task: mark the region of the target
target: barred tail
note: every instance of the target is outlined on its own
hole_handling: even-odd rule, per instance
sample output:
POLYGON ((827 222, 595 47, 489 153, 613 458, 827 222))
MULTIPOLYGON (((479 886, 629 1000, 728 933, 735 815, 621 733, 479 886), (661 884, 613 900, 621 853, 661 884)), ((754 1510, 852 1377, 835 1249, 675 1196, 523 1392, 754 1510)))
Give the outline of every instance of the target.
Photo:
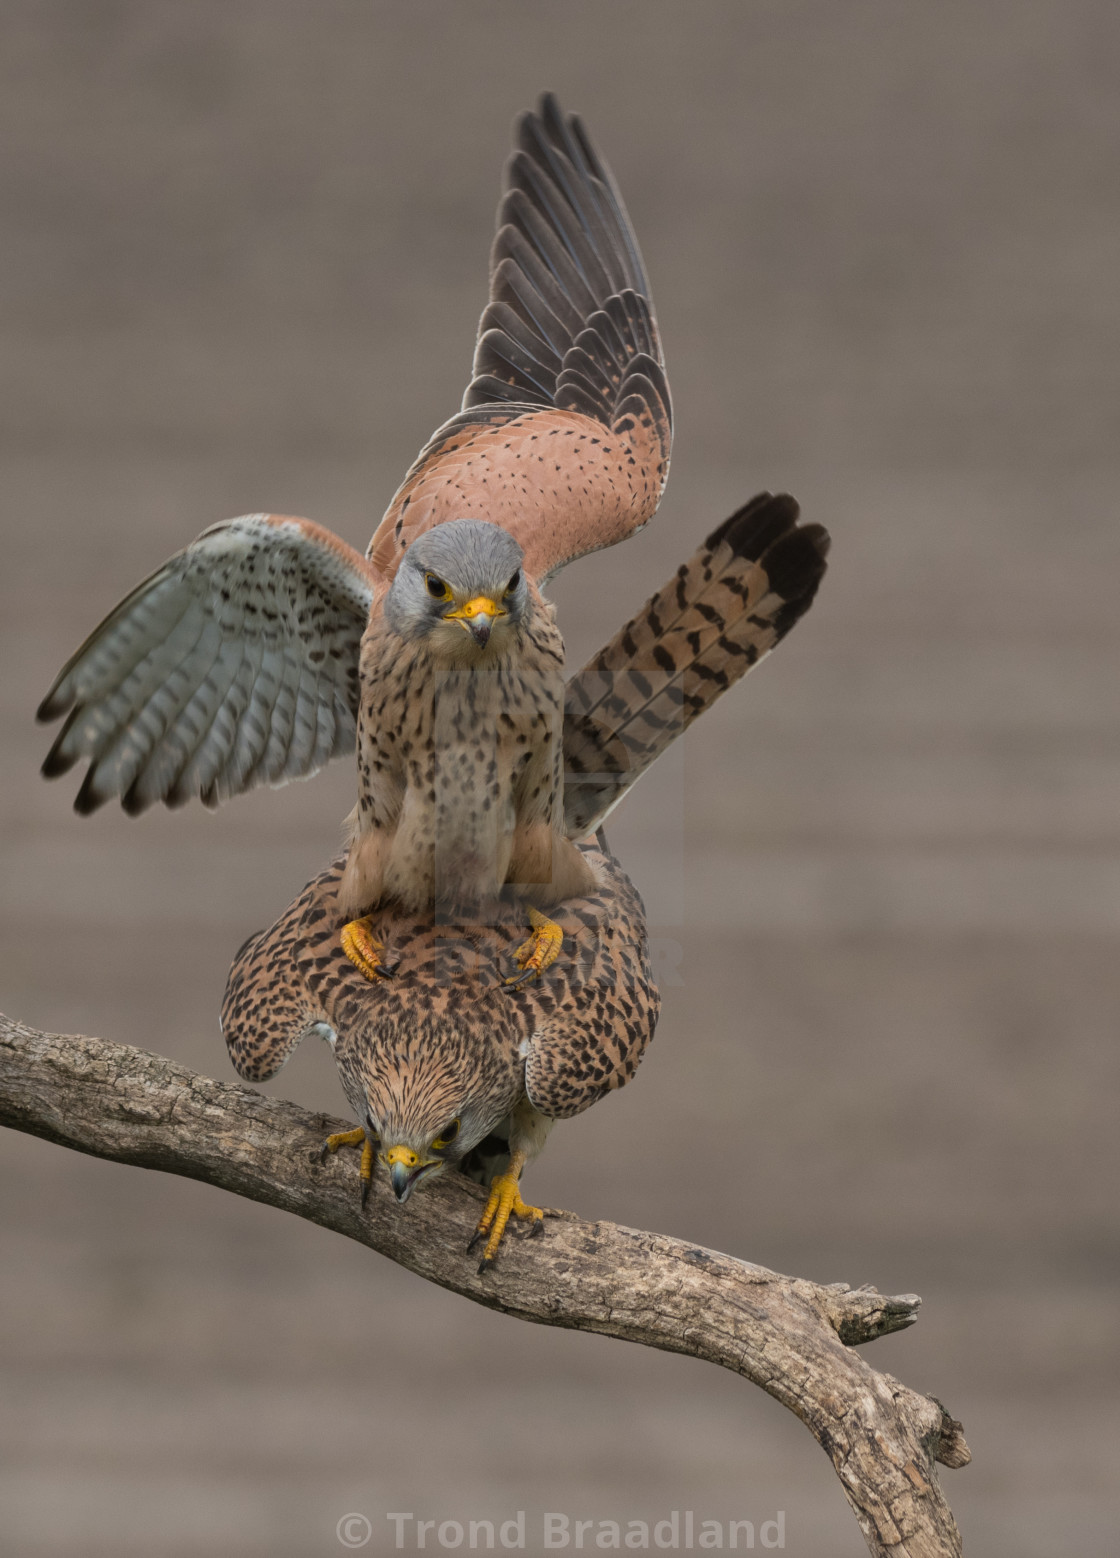
POLYGON ((582 838, 595 830, 632 785, 691 722, 768 653, 811 605, 825 570, 830 537, 820 525, 798 526, 799 507, 791 496, 762 493, 722 524, 626 626, 568 683, 565 707, 565 822, 569 837, 582 838))

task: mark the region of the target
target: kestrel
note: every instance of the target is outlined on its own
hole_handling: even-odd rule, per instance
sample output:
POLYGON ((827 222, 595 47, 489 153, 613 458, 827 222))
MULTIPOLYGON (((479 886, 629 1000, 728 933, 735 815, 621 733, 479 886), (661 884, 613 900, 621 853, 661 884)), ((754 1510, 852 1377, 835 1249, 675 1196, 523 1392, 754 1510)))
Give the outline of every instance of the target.
POLYGON ((431 910, 414 917, 392 904, 371 915, 373 932, 400 953, 393 980, 371 982, 351 965, 338 937, 346 916, 337 898, 345 857, 312 881, 280 921, 245 944, 230 970, 221 1023, 233 1065, 246 1080, 262 1081, 276 1073, 302 1038, 316 1032, 331 1043, 344 1093, 361 1125, 328 1140, 323 1155, 344 1145, 362 1145, 363 1203, 378 1159, 399 1201, 406 1201, 415 1188, 455 1165, 490 1183, 490 1200, 478 1232, 487 1238, 481 1270, 492 1261, 511 1215, 539 1224, 543 1212, 522 1202, 518 1185, 524 1164, 541 1150, 554 1122, 578 1113, 631 1078, 655 1028, 660 1000, 651 975, 642 902, 616 860, 590 843, 580 847, 595 884, 592 895, 569 900, 555 911, 569 951, 542 982, 511 990, 494 969, 501 954, 512 952, 523 933, 515 907, 499 908, 490 926, 435 924, 431 910))
MULTIPOLYGON (((665 485, 671 442, 670 396, 644 266, 617 187, 581 124, 548 96, 518 121, 491 257, 489 294, 462 408, 422 449, 362 556, 309 520, 260 514, 215 525, 143 583, 101 624, 62 671, 40 709, 41 719, 69 716, 43 767, 49 777, 91 760, 75 806, 86 814, 116 794, 131 814, 159 800, 173 807, 197 795, 209 806, 252 787, 306 776, 357 744, 359 791, 341 894, 346 952, 372 978, 379 973, 381 948, 363 911, 387 899, 416 912, 433 904, 450 915, 491 913, 503 889, 543 909, 594 888, 593 868, 563 829, 560 735, 563 700, 563 642, 540 590, 564 563, 630 536, 651 518, 665 485)), ((556 926, 531 908, 535 944, 523 972, 539 973, 556 951, 556 926)))
MULTIPOLYGON (((391 905, 371 915, 371 934, 394 948, 400 959, 392 981, 372 984, 353 969, 338 941, 345 914, 338 897, 345 857, 317 877, 276 924, 245 943, 231 969, 221 1016, 233 1065, 249 1081, 275 1076, 302 1038, 316 1033, 331 1042, 343 1089, 360 1125, 328 1139, 323 1156, 345 1145, 362 1146, 363 1202, 378 1161, 401 1203, 418 1187, 455 1166, 490 1185, 489 1198, 475 1238, 486 1240, 481 1270, 492 1262, 511 1215, 540 1230, 543 1213, 520 1198, 521 1170, 542 1148, 554 1121, 575 1115, 630 1079, 654 1031, 659 1009, 641 901, 600 834, 578 847, 596 883, 589 894, 570 898, 553 912, 570 954, 555 962, 544 982, 513 990, 494 973, 498 953, 512 951, 519 937, 517 908, 501 904, 491 926, 438 924, 431 910, 411 915, 391 905)), ((567 686, 564 723, 566 835, 584 839, 686 726, 765 655, 809 607, 824 571, 828 537, 819 526, 798 526, 794 500, 762 494, 720 526, 662 589, 567 686)))

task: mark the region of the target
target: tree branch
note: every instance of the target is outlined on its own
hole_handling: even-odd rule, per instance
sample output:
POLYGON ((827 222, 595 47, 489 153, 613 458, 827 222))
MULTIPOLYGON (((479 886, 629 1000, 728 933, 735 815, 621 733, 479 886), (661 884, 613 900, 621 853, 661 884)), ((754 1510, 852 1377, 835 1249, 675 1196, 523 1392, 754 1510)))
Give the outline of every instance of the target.
POLYGON ((479 1189, 459 1175, 440 1179, 402 1211, 383 1182, 376 1182, 365 1211, 359 1205, 357 1153, 318 1162, 318 1146, 339 1122, 243 1087, 219 1083, 152 1053, 88 1037, 41 1034, 0 1016, 0 1123, 86 1153, 194 1178, 299 1215, 368 1246, 425 1278, 480 1303, 526 1320, 585 1330, 708 1360, 743 1375, 792 1410, 828 1453, 872 1553, 902 1558, 957 1558, 960 1537, 939 1485, 934 1462, 957 1468, 971 1459, 959 1424, 936 1402, 871 1369, 851 1347, 914 1323, 921 1300, 912 1294, 885 1298, 872 1289, 817 1285, 660 1235, 565 1216, 550 1223, 544 1239, 507 1239, 495 1269, 480 1277, 464 1250, 478 1216, 479 1189))

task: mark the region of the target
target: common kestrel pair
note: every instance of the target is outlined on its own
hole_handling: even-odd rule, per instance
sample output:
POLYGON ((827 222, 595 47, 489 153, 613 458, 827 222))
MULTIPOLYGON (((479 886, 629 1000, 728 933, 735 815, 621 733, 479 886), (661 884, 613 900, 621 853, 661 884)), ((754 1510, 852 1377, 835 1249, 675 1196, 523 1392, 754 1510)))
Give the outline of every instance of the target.
POLYGON ((375 1149, 399 1198, 450 1163, 472 1163, 492 1140, 506 1143, 484 1225, 491 1259, 511 1210, 530 1217, 516 1185, 553 1119, 577 1112, 630 1076, 657 1020, 640 900, 603 844, 589 841, 619 797, 690 720, 770 649, 809 606, 823 572, 828 538, 819 526, 798 526, 794 500, 765 494, 730 519, 565 690, 562 638, 541 589, 564 563, 628 537, 651 518, 666 482, 671 438, 670 395, 644 267, 617 187, 582 126, 548 96, 518 123, 491 257, 490 288, 462 410, 433 435, 388 507, 364 557, 312 521, 260 513, 213 526, 131 593, 66 664, 40 709, 40 718, 68 717, 43 767, 49 777, 91 760, 74 805, 84 814, 116 795, 130 814, 199 797, 210 806, 256 786, 309 776, 334 756, 358 749, 358 794, 347 857, 313 883, 283 919, 239 953, 226 997, 225 1030, 235 1064, 245 1077, 272 1075, 305 1031, 329 1032, 371 1172, 375 1149), (532 934, 515 952, 520 974, 447 981, 447 946, 485 931, 493 947, 514 952, 527 914, 532 934), (572 957, 555 962, 566 933, 572 957))

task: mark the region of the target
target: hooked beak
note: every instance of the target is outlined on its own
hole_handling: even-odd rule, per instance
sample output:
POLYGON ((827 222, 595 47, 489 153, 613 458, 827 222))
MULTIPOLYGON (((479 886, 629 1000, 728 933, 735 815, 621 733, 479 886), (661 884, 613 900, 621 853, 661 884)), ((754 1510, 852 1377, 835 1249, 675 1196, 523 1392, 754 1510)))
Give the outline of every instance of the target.
POLYGON ((398 1201, 403 1204, 408 1198, 417 1182, 428 1169, 435 1166, 433 1162, 420 1159, 416 1153, 404 1146, 395 1146, 379 1155, 388 1170, 390 1184, 398 1201))
POLYGON ((447 620, 456 620, 472 637, 480 647, 484 647, 488 642, 493 624, 496 618, 507 615, 506 611, 491 598, 479 595, 457 609, 444 613, 447 620))

